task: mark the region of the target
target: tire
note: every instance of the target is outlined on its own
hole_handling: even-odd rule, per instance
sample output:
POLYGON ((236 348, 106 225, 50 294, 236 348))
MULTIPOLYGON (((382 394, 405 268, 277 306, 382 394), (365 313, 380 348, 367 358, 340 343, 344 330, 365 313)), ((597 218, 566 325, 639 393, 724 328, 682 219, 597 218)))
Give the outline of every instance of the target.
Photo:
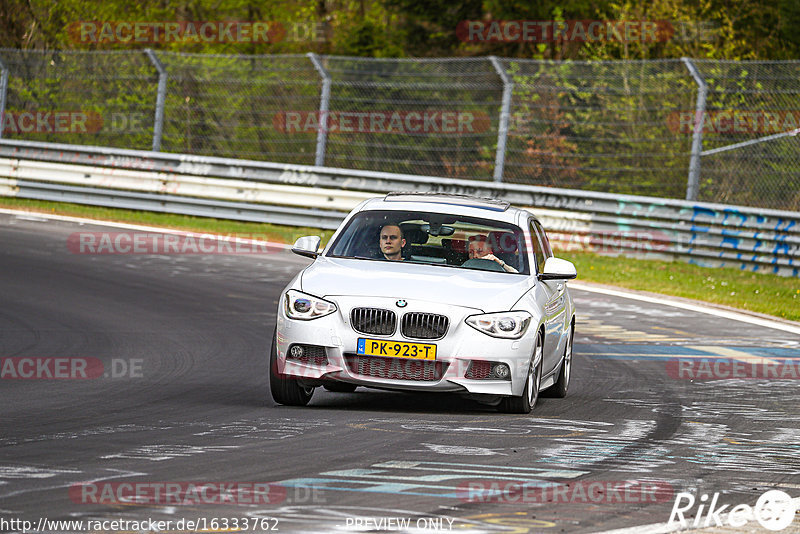
POLYGON ((506 413, 523 414, 529 414, 538 400, 542 374, 543 339, 541 332, 537 336, 536 345, 529 366, 528 373, 522 395, 503 398, 499 406, 500 410, 506 413), (533 363, 538 359, 538 364, 533 363))
POLYGON ((558 378, 554 385, 543 392, 543 396, 554 398, 562 398, 566 397, 571 377, 571 373, 573 354, 574 325, 570 327, 570 332, 565 349, 564 358, 559 374, 558 378))
POLYGON ((314 388, 303 386, 299 383, 297 379, 287 377, 278 373, 277 360, 276 328, 273 335, 270 359, 270 389, 273 400, 279 404, 293 406, 303 406, 307 405, 313 394, 314 388))
POLYGON ((323 384, 324 389, 331 392, 344 393, 351 393, 355 391, 358 385, 348 383, 340 382, 331 382, 323 384))

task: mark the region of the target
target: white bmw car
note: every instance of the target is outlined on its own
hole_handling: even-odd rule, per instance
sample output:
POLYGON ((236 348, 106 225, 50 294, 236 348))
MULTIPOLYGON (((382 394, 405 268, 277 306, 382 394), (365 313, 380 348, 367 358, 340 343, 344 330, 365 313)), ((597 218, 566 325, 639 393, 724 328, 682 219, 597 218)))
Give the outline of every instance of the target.
POLYGON ((394 193, 362 202, 345 219, 323 251, 319 251, 320 237, 298 238, 292 251, 315 260, 288 283, 280 298, 270 360, 270 383, 273 400, 283 405, 306 405, 319 385, 331 391, 352 392, 359 386, 408 391, 459 392, 512 413, 530 413, 541 391, 556 397, 566 396, 571 374, 575 311, 565 280, 577 277, 572 263, 554 257, 544 230, 533 214, 497 200, 433 193, 394 193))

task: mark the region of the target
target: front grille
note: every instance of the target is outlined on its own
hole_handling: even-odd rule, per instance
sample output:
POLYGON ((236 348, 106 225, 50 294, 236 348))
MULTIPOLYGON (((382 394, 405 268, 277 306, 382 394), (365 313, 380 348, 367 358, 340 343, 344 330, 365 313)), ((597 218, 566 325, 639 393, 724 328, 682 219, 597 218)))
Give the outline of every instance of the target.
POLYGON ((421 339, 439 339, 443 337, 447 331, 449 324, 449 320, 447 316, 436 314, 420 312, 409 312, 404 315, 402 319, 401 331, 404 336, 408 338, 421 339))
POLYGON ((389 358, 346 354, 345 359, 348 369, 351 373, 364 376, 387 379, 420 381, 427 382, 440 380, 449 365, 445 362, 399 358, 389 358))
POLYGON ((359 333, 377 335, 390 335, 394 333, 396 326, 396 316, 393 311, 379 308, 353 308, 350 314, 350 319, 353 329, 359 333))
POLYGON ((292 344, 287 351, 286 356, 287 360, 290 360, 311 365, 320 366, 325 366, 329 363, 326 354, 325 347, 313 345, 299 344, 292 344), (302 349, 302 354, 294 357, 292 349, 297 346, 302 349))

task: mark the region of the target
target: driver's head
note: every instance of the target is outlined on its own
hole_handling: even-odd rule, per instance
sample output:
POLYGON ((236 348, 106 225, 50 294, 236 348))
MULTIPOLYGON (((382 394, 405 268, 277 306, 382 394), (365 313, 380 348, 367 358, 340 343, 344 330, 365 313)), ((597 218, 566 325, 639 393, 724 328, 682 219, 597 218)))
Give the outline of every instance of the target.
POLYGON ((468 248, 468 254, 470 259, 479 258, 483 257, 493 252, 492 248, 488 241, 486 236, 480 235, 471 237, 468 248))
POLYGON ((406 241, 403 237, 402 229, 397 225, 389 224, 382 227, 380 233, 380 248, 386 259, 395 260, 402 260, 402 249, 405 245, 406 241))

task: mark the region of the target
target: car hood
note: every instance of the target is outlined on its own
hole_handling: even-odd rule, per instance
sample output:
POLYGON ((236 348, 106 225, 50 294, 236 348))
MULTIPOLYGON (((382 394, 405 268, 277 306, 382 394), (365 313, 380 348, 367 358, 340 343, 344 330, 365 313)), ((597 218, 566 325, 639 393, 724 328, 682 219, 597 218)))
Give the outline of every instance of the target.
POLYGON ((335 259, 320 257, 303 272, 301 279, 301 290, 310 294, 323 297, 344 296, 384 297, 428 301, 472 308, 488 312, 508 310, 531 286, 530 277, 510 274, 396 262, 349 259, 335 259))

